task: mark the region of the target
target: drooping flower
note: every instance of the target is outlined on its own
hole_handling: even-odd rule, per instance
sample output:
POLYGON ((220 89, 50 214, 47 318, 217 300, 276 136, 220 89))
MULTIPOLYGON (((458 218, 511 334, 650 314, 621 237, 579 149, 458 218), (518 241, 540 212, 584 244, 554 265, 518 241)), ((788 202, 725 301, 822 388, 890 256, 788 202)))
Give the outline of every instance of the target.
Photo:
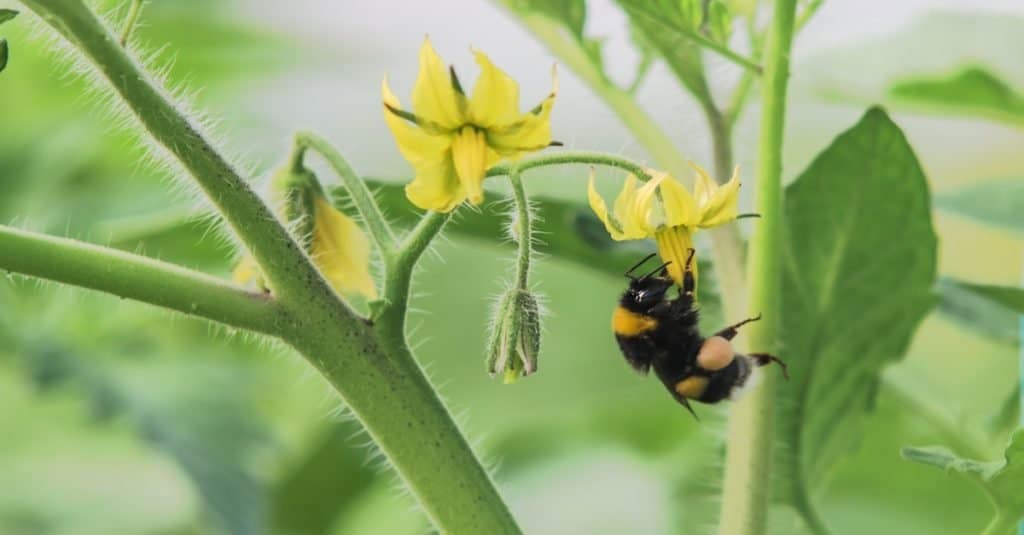
POLYGON ((487 169, 503 159, 513 159, 530 152, 538 151, 551 145, 550 116, 557 88, 557 77, 553 81, 553 90, 540 104, 526 113, 519 112, 519 88, 517 82, 495 66, 484 53, 474 50, 475 60, 482 70, 470 96, 466 96, 453 68, 447 69, 427 38, 419 51, 420 72, 413 88, 411 112, 404 110, 385 79, 382 86, 385 119, 394 136, 400 151, 415 169, 415 178, 406 187, 406 196, 419 208, 449 212, 465 200, 478 204, 483 200, 482 183, 487 169))
MULTIPOLYGON (((313 173, 307 170, 287 167, 277 173, 271 181, 271 202, 276 211, 286 222, 329 284, 339 293, 345 295, 358 294, 367 299, 375 299, 378 293, 370 271, 371 247, 368 237, 354 220, 334 207, 327 199, 321 186, 313 173)), ((265 282, 254 259, 250 256, 245 256, 234 269, 234 277, 237 282, 244 284, 256 283, 265 289, 265 282)))
MULTIPOLYGON (((639 187, 635 176, 629 174, 610 214, 604 201, 595 189, 592 172, 588 188, 588 199, 591 207, 613 239, 618 241, 654 238, 660 256, 664 262, 671 262, 667 267, 669 274, 678 284, 682 283, 683 271, 693 243, 693 233, 698 230, 720 226, 736 219, 738 215, 739 168, 735 169, 732 178, 720 187, 701 167, 691 163, 696 172, 694 194, 667 173, 650 170, 651 180, 639 187)), ((695 261, 691 266, 696 278, 697 268, 695 261)))

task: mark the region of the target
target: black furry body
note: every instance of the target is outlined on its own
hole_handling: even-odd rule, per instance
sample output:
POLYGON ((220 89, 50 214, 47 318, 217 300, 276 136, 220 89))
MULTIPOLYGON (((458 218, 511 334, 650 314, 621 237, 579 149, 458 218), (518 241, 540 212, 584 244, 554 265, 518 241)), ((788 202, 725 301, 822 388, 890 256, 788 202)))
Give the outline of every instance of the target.
POLYGON ((619 346, 628 363, 639 372, 646 374, 651 369, 677 401, 693 413, 689 400, 714 404, 730 397, 736 389, 745 385, 750 378, 754 367, 778 361, 786 374, 784 362, 768 354, 735 354, 730 342, 738 333, 738 328, 761 317, 751 318, 725 328, 713 335, 714 340, 701 334, 698 327, 699 313, 694 294, 695 282, 688 262, 677 298, 668 298, 667 293, 676 285, 666 274, 663 265, 645 276, 636 278, 627 273, 631 281, 627 290, 623 293, 613 316, 612 327, 619 346))

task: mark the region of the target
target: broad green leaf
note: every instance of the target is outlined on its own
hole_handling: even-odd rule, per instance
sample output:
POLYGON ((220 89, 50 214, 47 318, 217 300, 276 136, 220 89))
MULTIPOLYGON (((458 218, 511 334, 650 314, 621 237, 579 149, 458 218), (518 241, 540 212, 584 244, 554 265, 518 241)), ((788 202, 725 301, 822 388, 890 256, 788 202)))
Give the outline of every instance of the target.
POLYGON ((950 75, 937 77, 920 75, 900 79, 889 86, 889 94, 902 103, 924 106, 944 114, 983 117, 1010 122, 1024 126, 1024 97, 1005 81, 985 68, 977 66, 970 66, 950 75))
POLYGON ((976 291, 967 283, 944 277, 938 281, 937 288, 940 298, 938 310, 961 326, 976 331, 990 340, 1015 347, 1019 340, 1019 314, 1002 304, 976 291))
POLYGON ((3 8, 4 9, 0 9, 0 24, 3 24, 11 20, 17 16, 20 13, 16 10, 3 8))
POLYGON ((982 223, 1018 232, 1024 232, 1024 178, 1003 178, 983 181, 936 195, 936 206, 941 209, 967 217, 982 223))
POLYGON ((839 459, 858 446, 866 414, 870 409, 882 369, 903 356, 917 326, 935 302, 936 238, 931 222, 927 182, 913 151, 899 127, 880 108, 872 108, 854 126, 836 138, 787 189, 785 199, 786 234, 782 341, 779 352, 789 365, 792 380, 779 383, 777 440, 781 454, 777 466, 782 498, 804 509, 827 483, 839 459))
POLYGON ((906 447, 901 452, 902 456, 909 460, 938 467, 948 472, 958 473, 981 486, 1001 517, 1012 519, 1024 517, 1024 441, 1024 428, 1014 433, 1005 451, 1004 459, 996 461, 987 462, 961 458, 947 448, 939 446, 917 447, 906 447))

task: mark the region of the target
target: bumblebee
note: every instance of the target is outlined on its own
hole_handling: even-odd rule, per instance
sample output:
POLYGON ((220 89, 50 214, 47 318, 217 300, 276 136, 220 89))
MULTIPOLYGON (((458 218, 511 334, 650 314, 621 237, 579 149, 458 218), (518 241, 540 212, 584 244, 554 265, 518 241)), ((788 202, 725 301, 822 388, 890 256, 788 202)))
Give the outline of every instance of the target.
POLYGON ((696 418, 696 414, 690 404, 690 400, 711 404, 733 397, 751 379, 754 369, 774 362, 780 365, 783 375, 789 379, 785 363, 775 356, 763 353, 739 354, 733 348, 731 342, 743 325, 760 320, 761 316, 746 319, 723 329, 708 337, 701 336, 698 327, 698 311, 694 297, 695 283, 692 266, 695 249, 690 249, 684 272, 683 283, 676 298, 672 299, 667 295, 674 283, 667 273, 668 261, 639 278, 632 273, 655 255, 649 255, 628 270, 624 275, 631 280, 628 289, 623 293, 613 314, 612 327, 619 346, 627 362, 638 372, 645 374, 652 368, 672 396, 696 418))

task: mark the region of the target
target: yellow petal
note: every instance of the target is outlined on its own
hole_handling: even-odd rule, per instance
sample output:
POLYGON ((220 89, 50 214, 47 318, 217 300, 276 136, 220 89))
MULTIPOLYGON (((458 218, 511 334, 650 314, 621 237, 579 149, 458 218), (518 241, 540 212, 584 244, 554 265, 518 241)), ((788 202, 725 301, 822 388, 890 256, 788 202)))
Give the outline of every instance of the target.
POLYGON ((464 123, 464 118, 459 105, 460 96, 456 93, 448 70, 430 43, 429 39, 425 39, 420 51, 419 61, 420 69, 413 91, 413 107, 415 114, 429 120, 433 121, 446 128, 453 129, 464 123))
POLYGON ((638 213, 638 200, 639 192, 637 188, 637 178, 630 173, 627 178, 620 193, 616 199, 613 209, 614 218, 622 225, 622 239, 641 239, 649 237, 648 226, 643 213, 638 213))
POLYGON ((621 225, 610 216, 607 209, 606 203, 596 190, 595 185, 595 178, 593 168, 590 174, 588 185, 588 201, 591 208, 597 217, 601 220, 609 234, 616 241, 625 239, 621 229, 621 225))
POLYGON ((356 222, 330 205, 324 197, 318 196, 314 202, 314 230, 311 255, 314 261, 330 284, 341 294, 359 293, 369 299, 376 299, 377 292, 370 270, 370 259, 371 251, 369 239, 356 222))
POLYGON ((552 71, 553 83, 552 91, 537 107, 523 115, 514 123, 508 126, 488 130, 488 142, 502 157, 515 158, 525 153, 537 151, 549 146, 552 140, 550 124, 550 118, 558 87, 557 72, 553 67, 552 71))
POLYGON ((739 174, 739 167, 737 166, 730 181, 720 187, 716 187, 715 191, 708 201, 701 209, 701 219, 699 225, 702 229, 718 226, 735 220, 738 214, 738 193, 740 185, 739 174))
POLYGON ((406 196, 413 204, 422 209, 448 213, 466 199, 466 192, 459 180, 454 167, 450 149, 438 161, 426 162, 416 168, 416 175, 413 181, 405 187, 406 196))
POLYGON ((693 226, 699 222, 699 215, 696 202, 688 190, 681 184, 673 178, 664 173, 653 173, 665 177, 660 186, 660 190, 666 226, 672 227, 679 226, 693 226))
POLYGON ((480 75, 474 87, 469 103, 469 121, 475 125, 485 128, 501 125, 505 125, 515 122, 519 116, 519 90, 517 82, 493 64, 487 56, 482 52, 474 50, 475 59, 481 70, 480 75))
POLYGON ((667 175, 660 174, 639 188, 634 199, 634 204, 628 216, 624 215, 623 217, 629 217, 631 221, 630 227, 647 236, 653 235, 656 227, 651 218, 655 194, 659 185, 667 175))
POLYGON ((706 206, 710 204, 712 198, 718 189, 718 185, 702 167, 691 161, 689 164, 696 172, 694 188, 694 196, 699 210, 703 211, 706 206))
MULTIPOLYGON (((677 285, 682 285, 686 262, 689 256, 689 251, 693 246, 693 240, 691 231, 685 227, 679 226, 660 230, 656 233, 655 238, 659 255, 664 262, 671 262, 667 267, 669 275, 677 285)), ((691 263, 691 270, 694 275, 695 284, 697 279, 697 262, 695 257, 691 263)))
POLYGON ((439 160, 444 152, 448 150, 452 139, 446 135, 432 135, 395 114, 388 108, 401 109, 401 103, 391 90, 386 79, 382 83, 382 97, 385 105, 384 110, 385 120, 395 139, 397 146, 404 157, 415 167, 439 160))
POLYGON ((497 161, 497 155, 488 148, 485 136, 483 132, 471 126, 465 126, 455 136, 451 147, 452 158, 458 179, 466 193, 469 200, 474 204, 480 204, 483 199, 483 193, 482 184, 487 168, 497 161))

